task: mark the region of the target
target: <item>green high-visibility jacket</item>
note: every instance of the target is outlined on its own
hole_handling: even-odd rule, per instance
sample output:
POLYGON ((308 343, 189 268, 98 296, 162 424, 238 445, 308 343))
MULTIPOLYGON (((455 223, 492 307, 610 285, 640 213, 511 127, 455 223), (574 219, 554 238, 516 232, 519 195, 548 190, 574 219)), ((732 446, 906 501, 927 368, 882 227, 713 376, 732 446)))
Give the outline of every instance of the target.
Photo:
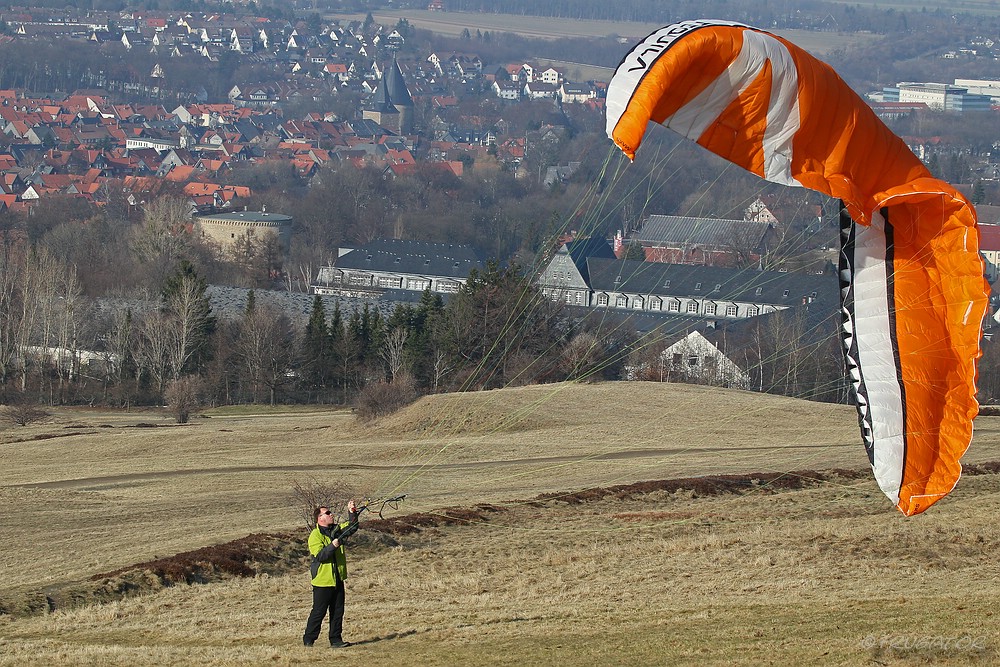
POLYGON ((325 528, 317 525, 310 534, 308 540, 308 546, 312 559, 311 567, 312 585, 320 587, 331 587, 336 586, 337 580, 344 581, 347 577, 347 564, 344 543, 347 538, 358 530, 357 514, 350 514, 347 522, 325 528), (332 543, 335 537, 339 540, 340 546, 334 547, 332 543))

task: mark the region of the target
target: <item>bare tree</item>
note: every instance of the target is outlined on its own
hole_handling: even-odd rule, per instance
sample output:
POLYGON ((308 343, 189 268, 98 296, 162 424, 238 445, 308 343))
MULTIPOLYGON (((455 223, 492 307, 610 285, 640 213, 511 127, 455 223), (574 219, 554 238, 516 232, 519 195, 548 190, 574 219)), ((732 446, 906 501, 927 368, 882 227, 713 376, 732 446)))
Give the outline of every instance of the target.
POLYGON ((0 388, 5 387, 14 372, 18 349, 18 332, 20 328, 21 291, 23 262, 17 250, 5 245, 0 251, 0 388))
POLYGON ((123 406, 129 408, 130 399, 128 391, 124 389, 125 370, 135 358, 136 337, 138 333, 132 309, 125 306, 118 306, 113 308, 106 324, 104 338, 105 392, 111 383, 122 390, 121 397, 123 406))
POLYGON ((205 288, 204 282, 194 274, 183 273, 175 283, 176 287, 166 298, 165 308, 167 329, 169 336, 169 344, 166 351, 169 369, 173 379, 179 378, 189 362, 204 342, 202 334, 212 319, 204 294, 205 288))
POLYGON ((400 326, 393 329, 385 338, 380 354, 386 363, 391 379, 395 380, 404 363, 405 346, 408 336, 408 332, 405 328, 400 326))
POLYGON ((169 317, 158 311, 150 311, 142 316, 138 324, 138 348, 136 356, 137 366, 137 376, 147 372, 155 384, 157 394, 163 396, 167 380, 170 378, 170 365, 168 359, 168 350, 171 346, 171 327, 173 323, 169 317))
POLYGON ((50 414, 36 405, 24 402, 19 402, 14 404, 3 406, 0 410, 0 420, 18 426, 26 426, 30 424, 42 420, 50 414))
POLYGON ((86 306, 82 297, 82 290, 75 267, 67 266, 60 266, 52 307, 54 319, 54 363, 58 372, 60 401, 67 382, 73 382, 80 372, 79 337, 86 306))
POLYGON ((723 242, 725 247, 733 256, 733 268, 756 268, 763 265, 767 256, 767 248, 765 236, 769 233, 768 225, 746 220, 745 224, 731 226, 728 235, 723 242))
POLYGON ((315 509, 319 507, 327 507, 336 513, 346 506, 348 499, 356 497, 356 491, 348 484, 338 480, 320 481, 313 479, 305 483, 295 482, 292 487, 289 500, 297 508, 308 529, 313 527, 315 509))
POLYGON ((165 399, 175 416, 177 423, 187 423, 191 412, 202 404, 202 395, 204 391, 204 381, 198 376, 186 376, 170 381, 165 390, 165 399))
POLYGON ((564 373, 567 379, 585 379, 592 375, 603 354, 603 348, 595 335, 589 332, 582 332, 573 337, 563 350, 560 362, 564 373))
POLYGON ((273 307, 257 305, 244 314, 237 345, 252 387, 252 399, 255 404, 258 399, 258 393, 261 386, 267 387, 269 391, 269 401, 273 406, 277 389, 292 380, 289 373, 293 361, 294 337, 290 322, 285 315, 273 307))
POLYGON ((152 262, 164 256, 175 258, 184 246, 183 235, 186 226, 191 220, 190 204, 181 197, 163 196, 147 204, 143 212, 142 224, 136 227, 132 242, 133 248, 141 262, 152 262))
POLYGON ((40 318, 40 314, 42 310, 44 287, 46 283, 31 256, 26 253, 23 257, 23 269, 21 273, 20 290, 21 288, 20 303, 16 316, 15 347, 21 361, 21 393, 26 392, 29 366, 35 357, 30 350, 36 330, 36 323, 40 318))
POLYGON ((437 392, 444 377, 454 369, 453 358, 444 347, 440 345, 435 345, 432 351, 432 391, 437 392))

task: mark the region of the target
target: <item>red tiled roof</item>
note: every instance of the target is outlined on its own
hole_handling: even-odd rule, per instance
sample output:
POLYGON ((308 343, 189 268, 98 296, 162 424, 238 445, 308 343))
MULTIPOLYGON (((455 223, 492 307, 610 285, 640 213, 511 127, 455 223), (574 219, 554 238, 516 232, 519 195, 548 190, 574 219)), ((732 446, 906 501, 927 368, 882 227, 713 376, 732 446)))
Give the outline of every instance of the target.
POLYGON ((980 223, 978 226, 980 234, 980 249, 986 251, 1000 251, 1000 225, 986 224, 980 223))

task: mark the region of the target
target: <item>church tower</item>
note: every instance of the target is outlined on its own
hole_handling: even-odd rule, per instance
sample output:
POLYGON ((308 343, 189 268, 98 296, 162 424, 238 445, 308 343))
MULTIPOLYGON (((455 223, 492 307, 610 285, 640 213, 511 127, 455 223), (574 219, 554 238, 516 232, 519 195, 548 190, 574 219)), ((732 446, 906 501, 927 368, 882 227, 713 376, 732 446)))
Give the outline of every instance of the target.
POLYGON ((388 130, 400 135, 407 135, 413 133, 413 102, 398 64, 394 58, 391 65, 384 70, 375 96, 369 109, 363 110, 363 118, 370 119, 388 130))

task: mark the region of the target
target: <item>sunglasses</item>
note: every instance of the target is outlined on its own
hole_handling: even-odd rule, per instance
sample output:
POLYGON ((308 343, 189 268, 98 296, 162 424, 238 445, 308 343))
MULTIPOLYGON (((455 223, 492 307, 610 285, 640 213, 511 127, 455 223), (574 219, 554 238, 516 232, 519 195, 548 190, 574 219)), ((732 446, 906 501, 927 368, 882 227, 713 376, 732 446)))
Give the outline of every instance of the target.
POLYGON ((332 515, 332 512, 328 510, 320 513, 322 514, 320 515, 332 515))

